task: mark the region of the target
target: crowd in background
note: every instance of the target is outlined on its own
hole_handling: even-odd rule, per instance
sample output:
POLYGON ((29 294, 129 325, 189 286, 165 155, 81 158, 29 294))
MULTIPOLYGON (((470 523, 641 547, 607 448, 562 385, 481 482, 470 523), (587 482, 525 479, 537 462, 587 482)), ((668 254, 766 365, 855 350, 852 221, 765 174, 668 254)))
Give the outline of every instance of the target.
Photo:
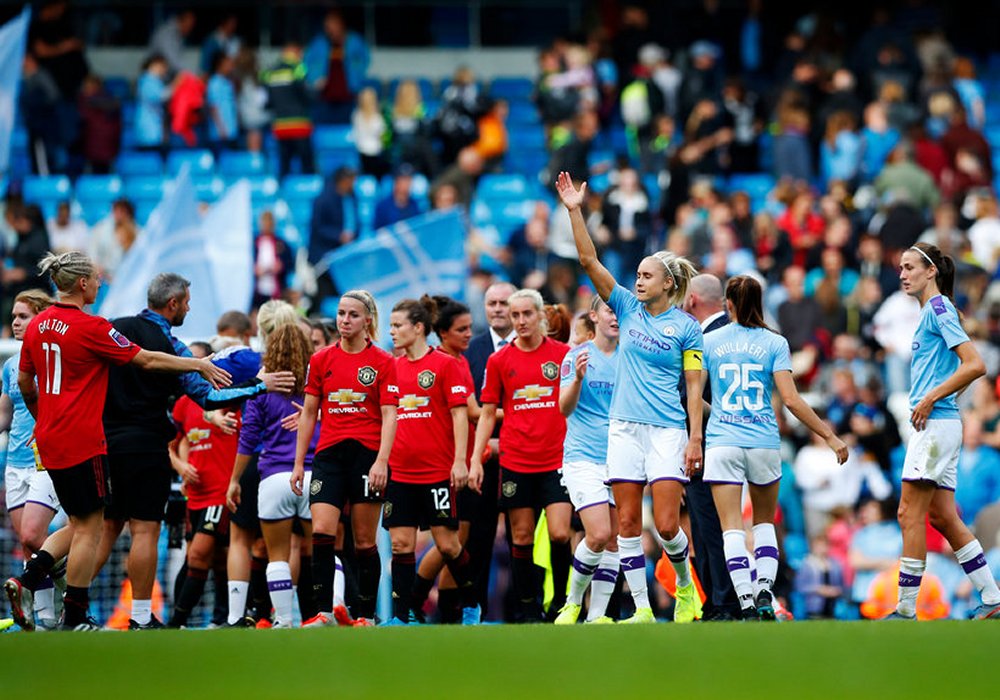
MULTIPOLYGON (((624 3, 612 21, 541 47, 530 104, 493 98, 481 77, 461 66, 432 101, 417 80, 398 80, 391 94, 367 78, 370 49, 337 12, 329 13, 316 36, 287 42, 274 65, 260 66, 253 50, 240 41, 236 18, 226 18, 201 46, 198 70, 183 67, 182 50, 198 19, 183 11, 154 32, 136 89, 133 149, 160 152, 185 147, 263 151, 269 139, 277 143, 280 175, 317 171, 311 130, 323 124, 349 125, 359 165, 322 173, 327 183, 312 205, 306 249, 309 264, 359 236, 358 175, 393 180, 374 212, 376 229, 432 208, 469 208, 470 298, 478 328, 484 328, 481 294, 497 278, 540 290, 547 301, 583 310, 592 294, 579 270, 568 219, 550 191, 556 173, 563 170, 588 183, 587 222, 605 264, 625 284, 644 255, 667 248, 721 278, 752 273, 764 282, 767 321, 790 341, 795 379, 840 434, 850 436, 854 450, 845 468, 786 421, 787 466, 781 501, 787 569, 784 591, 797 613, 816 617, 877 614, 882 579, 892 578, 902 543, 893 513, 908 426, 909 353, 920 309, 899 290, 897 268, 901 253, 917 241, 931 242, 958 261, 956 304, 989 372, 960 398, 966 427, 956 500, 1000 576, 1000 412, 997 379, 1000 369, 1000 211, 995 190, 992 127, 1000 127, 1000 112, 991 105, 991 63, 956 51, 932 5, 897 13, 876 6, 860 34, 824 13, 804 13, 784 37, 774 33, 765 2, 754 0, 736 9, 707 0, 676 20, 683 32, 658 26, 643 5, 624 3), (473 211, 482 178, 511 171, 511 158, 524 148, 507 124, 513 112, 532 109, 543 132, 544 157, 529 175, 524 222, 499 233, 473 211)), ((123 105, 87 67, 85 48, 66 19, 67 2, 47 2, 35 17, 20 99, 35 173, 107 173, 123 148, 123 105)), ((68 202, 50 219, 11 189, 5 207, 4 319, 17 292, 40 284, 34 265, 45 250, 87 249, 110 280, 125 253, 143 233, 130 201, 117 200, 107 218, 92 228, 75 218, 68 202)), ((272 212, 263 212, 256 227, 256 304, 283 295, 307 308, 297 291, 294 242, 285 240, 272 212)), ((942 615, 962 616, 971 592, 942 538, 934 538, 928 569, 938 580, 942 615)), ((336 295, 332 280, 320 275, 316 297, 336 295)))

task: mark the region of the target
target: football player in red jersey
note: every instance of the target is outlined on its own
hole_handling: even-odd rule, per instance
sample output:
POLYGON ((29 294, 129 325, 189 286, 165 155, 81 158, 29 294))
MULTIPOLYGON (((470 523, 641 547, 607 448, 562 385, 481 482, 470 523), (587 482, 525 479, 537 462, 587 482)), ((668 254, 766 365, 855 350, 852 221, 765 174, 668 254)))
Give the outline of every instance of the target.
POLYGON ((567 423, 559 408, 559 367, 570 347, 546 336, 543 301, 538 291, 525 289, 516 292, 507 300, 517 339, 489 357, 482 397, 483 402, 470 469, 470 487, 480 490, 483 476, 482 456, 494 428, 498 406, 503 408, 504 419, 500 434, 501 504, 507 509, 512 534, 512 570, 518 606, 516 620, 523 622, 544 621, 540 602, 542 589, 532 560, 537 510, 545 509, 551 546, 554 596, 550 609, 554 612, 564 604, 572 556, 569 544, 572 505, 562 477, 562 452, 567 423))
POLYGON ((374 619, 381 565, 376 544, 376 532, 388 475, 388 460, 396 429, 398 394, 393 356, 372 344, 377 337, 378 311, 373 296, 362 289, 344 293, 339 302, 337 318, 340 341, 317 352, 310 361, 304 404, 299 423, 295 464, 291 478, 293 490, 301 495, 304 476, 304 464, 316 422, 320 421, 320 436, 314 459, 309 491, 313 528, 313 568, 318 614, 304 624, 314 626, 335 624, 333 600, 336 535, 341 511, 349 501, 357 561, 359 594, 356 609, 352 611, 360 624, 370 624, 374 619))
POLYGON ((230 375, 206 359, 187 358, 142 349, 117 332, 106 319, 83 312, 84 307, 95 302, 100 284, 95 266, 87 256, 76 251, 57 255, 48 253, 38 265, 41 272, 49 275, 58 292, 58 302, 35 317, 25 334, 17 380, 28 409, 36 418, 35 438, 41 459, 48 471, 61 505, 69 517, 69 526, 53 534, 28 564, 23 575, 9 579, 4 585, 16 621, 27 629, 31 629, 32 593, 52 568, 56 560, 68 554, 63 629, 87 631, 100 628, 88 617, 89 588, 94 571, 108 490, 107 451, 102 421, 110 364, 134 363, 146 370, 199 373, 216 386, 228 386, 230 375))
POLYGON ((467 484, 468 418, 467 402, 473 391, 471 378, 455 358, 431 348, 426 341, 438 308, 432 298, 424 297, 423 301, 403 300, 392 309, 390 329, 395 348, 405 353, 396 359, 396 377, 400 395, 397 413, 397 431, 390 458, 390 480, 386 492, 383 524, 390 532, 392 544, 393 617, 387 625, 407 624, 411 610, 411 594, 416 574, 415 549, 418 528, 430 530, 433 538, 461 592, 464 624, 478 624, 480 615, 472 584, 470 560, 458 537, 457 493, 467 484))
MULTIPOLYGON (((168 626, 173 627, 186 626, 191 612, 201 599, 209 571, 212 567, 218 550, 224 554, 228 544, 229 512, 226 506, 226 494, 236 455, 239 438, 239 414, 235 414, 235 430, 225 431, 206 419, 202 408, 187 396, 182 396, 174 406, 173 419, 181 434, 169 446, 171 461, 182 477, 187 498, 187 571, 168 626)), ((221 583, 217 577, 215 583, 217 592, 225 587, 225 579, 221 583)))

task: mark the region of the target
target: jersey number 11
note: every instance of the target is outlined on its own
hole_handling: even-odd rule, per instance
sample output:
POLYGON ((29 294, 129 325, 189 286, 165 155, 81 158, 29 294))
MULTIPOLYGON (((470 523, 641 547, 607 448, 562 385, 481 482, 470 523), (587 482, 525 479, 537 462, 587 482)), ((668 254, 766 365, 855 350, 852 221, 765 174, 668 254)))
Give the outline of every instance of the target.
POLYGON ((61 348, 59 344, 55 343, 42 342, 42 348, 45 353, 46 366, 45 389, 46 393, 52 395, 59 395, 61 391, 62 370, 61 359, 61 348))

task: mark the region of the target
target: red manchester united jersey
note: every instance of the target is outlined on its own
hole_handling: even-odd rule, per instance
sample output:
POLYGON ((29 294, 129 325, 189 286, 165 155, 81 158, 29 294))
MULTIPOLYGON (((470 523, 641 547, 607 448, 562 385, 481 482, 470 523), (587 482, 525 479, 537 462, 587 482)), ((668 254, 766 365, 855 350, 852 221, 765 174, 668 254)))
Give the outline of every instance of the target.
POLYGON ((397 405, 398 389, 396 385, 394 357, 370 343, 361 353, 346 353, 338 343, 321 350, 311 358, 305 392, 320 398, 321 428, 317 452, 347 439, 355 439, 369 449, 378 450, 380 445, 382 420, 381 406, 397 405))
POLYGON ((27 328, 20 357, 20 370, 37 378, 39 397, 35 437, 42 461, 48 469, 65 469, 107 452, 102 420, 107 390, 109 364, 127 364, 142 350, 115 330, 106 319, 86 313, 76 306, 59 303, 41 312, 27 328))
MULTIPOLYGON (((463 380, 471 387, 475 387, 468 359, 463 355, 459 355, 455 358, 459 363, 463 380)), ((475 440, 476 423, 470 416, 469 425, 469 438, 466 461, 469 465, 474 450, 475 440)), ((438 347, 437 350, 442 353, 449 356, 442 348, 438 347)))
POLYGON ((563 444, 566 432, 566 422, 559 409, 559 367, 570 346, 546 337, 539 347, 529 353, 519 349, 515 343, 511 343, 489 357, 481 397, 483 403, 498 404, 505 412, 500 434, 500 463, 502 467, 519 472, 544 472, 561 468, 563 444))
POLYGON ((181 434, 187 438, 190 446, 188 462, 198 470, 199 480, 185 487, 189 508, 195 510, 224 504, 228 486, 232 473, 239 440, 239 433, 228 434, 204 419, 204 410, 188 397, 184 395, 174 405, 173 418, 181 434))
POLYGON ((452 408, 465 406, 472 387, 471 381, 467 381, 458 360, 443 353, 431 350, 418 360, 411 360, 404 356, 396 359, 396 375, 399 392, 396 435, 390 457, 391 480, 403 483, 435 483, 449 478, 455 455, 454 428, 451 413, 452 408))

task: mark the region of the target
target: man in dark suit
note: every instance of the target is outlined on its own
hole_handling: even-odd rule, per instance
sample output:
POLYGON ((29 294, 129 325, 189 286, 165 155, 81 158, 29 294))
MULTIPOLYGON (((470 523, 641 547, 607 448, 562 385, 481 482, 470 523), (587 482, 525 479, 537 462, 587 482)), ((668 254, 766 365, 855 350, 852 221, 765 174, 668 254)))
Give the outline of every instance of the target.
MULTIPOLYGON (((470 514, 471 520, 466 549, 472 558, 479 601, 485 615, 488 590, 489 575, 499 513, 499 463, 497 445, 498 432, 490 442, 492 454, 489 460, 484 463, 484 478, 480 496, 468 489, 462 491, 461 508, 470 514)), ((483 385, 487 361, 490 355, 514 340, 516 336, 509 314, 508 299, 516 289, 511 283, 495 283, 487 289, 484 300, 487 320, 489 326, 488 330, 472 339, 465 354, 470 366, 477 400, 479 400, 483 385)))
POLYGON ((324 257, 330 252, 355 240, 359 232, 360 220, 354 190, 356 174, 349 166, 341 166, 325 181, 323 189, 313 202, 308 249, 308 260, 316 275, 317 292, 311 308, 315 312, 320 311, 323 300, 339 294, 324 257))
MULTIPOLYGON (((706 597, 703 620, 732 620, 738 617, 740 608, 728 571, 723 546, 722 532, 710 485, 703 482, 702 472, 693 475, 686 489, 686 500, 694 543, 695 568, 706 597)), ((690 281, 689 292, 683 308, 700 323, 704 333, 709 333, 728 324, 729 320, 724 310, 724 297, 721 282, 712 274, 703 274, 695 277, 690 281)), ((710 385, 706 381, 703 393, 704 400, 710 405, 712 400, 710 385)), ((680 384, 682 406, 687 406, 686 395, 686 383, 682 380, 680 384)), ((707 410, 703 418, 707 424, 708 416, 707 410)))

